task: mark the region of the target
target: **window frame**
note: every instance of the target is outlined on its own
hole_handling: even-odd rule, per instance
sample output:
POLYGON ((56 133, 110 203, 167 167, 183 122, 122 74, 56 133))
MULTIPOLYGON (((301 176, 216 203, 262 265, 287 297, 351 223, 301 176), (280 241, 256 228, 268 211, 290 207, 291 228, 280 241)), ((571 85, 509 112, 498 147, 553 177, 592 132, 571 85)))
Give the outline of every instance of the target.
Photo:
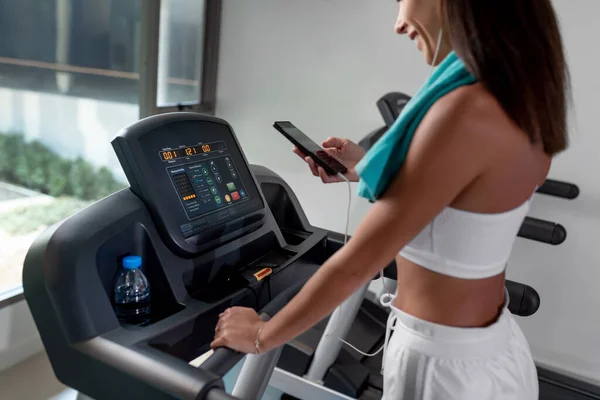
POLYGON ((7 307, 25 299, 23 288, 22 284, 12 289, 10 289, 5 292, 6 294, 0 297, 0 309, 7 307))
MULTIPOLYGON (((143 0, 141 4, 140 23, 140 45, 138 50, 140 58, 139 98, 139 115, 140 119, 156 114, 179 111, 189 111, 213 115, 216 107, 216 92, 217 88, 221 22, 222 18, 222 0, 205 0, 204 37, 204 42, 202 58, 202 70, 200 90, 200 102, 184 102, 174 105, 159 107, 157 105, 158 50, 160 21, 161 0, 143 0)), ((10 306, 25 299, 22 283, 20 285, 7 291, 5 295, 0 295, 0 309, 10 306)))
POLYGON ((159 40, 161 0, 144 0, 142 7, 140 55, 141 64, 140 71, 140 88, 139 93, 140 119, 156 114, 180 111, 189 111, 211 115, 214 115, 216 104, 216 94, 218 78, 218 68, 222 14, 222 0, 205 0, 204 21, 204 41, 202 59, 202 71, 199 98, 201 102, 181 102, 177 104, 159 107, 157 103, 159 40))

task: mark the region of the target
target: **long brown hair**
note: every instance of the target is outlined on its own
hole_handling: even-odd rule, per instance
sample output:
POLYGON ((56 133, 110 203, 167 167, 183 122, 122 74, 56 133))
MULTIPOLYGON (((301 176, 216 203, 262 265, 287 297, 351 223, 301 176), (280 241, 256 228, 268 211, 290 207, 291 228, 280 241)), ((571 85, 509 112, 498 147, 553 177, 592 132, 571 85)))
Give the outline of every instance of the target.
POLYGON ((568 145, 567 118, 570 95, 570 79, 557 19, 550 0, 441 0, 441 14, 449 33, 451 45, 470 71, 494 96, 511 119, 528 135, 532 142, 542 142, 546 154, 553 155, 565 150, 568 145))

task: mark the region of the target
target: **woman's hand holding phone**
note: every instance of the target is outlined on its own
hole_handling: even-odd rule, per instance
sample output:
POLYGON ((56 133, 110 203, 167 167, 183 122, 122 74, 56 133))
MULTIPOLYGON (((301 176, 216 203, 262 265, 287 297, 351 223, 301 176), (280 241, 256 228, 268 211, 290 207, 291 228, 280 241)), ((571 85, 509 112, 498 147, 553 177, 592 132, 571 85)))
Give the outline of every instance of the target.
MULTIPOLYGON (((365 154, 365 151, 357 144, 345 138, 330 137, 322 143, 322 147, 328 154, 336 159, 349 170, 344 174, 348 180, 352 182, 358 182, 359 178, 355 171, 355 167, 365 154)), ((320 177, 323 183, 333 183, 340 182, 343 180, 338 176, 332 176, 327 174, 324 169, 316 164, 312 158, 305 155, 298 147, 294 146, 292 150, 308 164, 313 176, 320 177)))

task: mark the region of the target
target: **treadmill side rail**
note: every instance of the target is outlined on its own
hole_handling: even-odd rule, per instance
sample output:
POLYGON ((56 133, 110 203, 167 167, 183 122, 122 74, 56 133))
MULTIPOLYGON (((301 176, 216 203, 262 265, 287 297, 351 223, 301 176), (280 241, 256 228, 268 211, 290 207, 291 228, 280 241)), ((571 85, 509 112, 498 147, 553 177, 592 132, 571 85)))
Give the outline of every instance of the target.
POLYGON ((83 353, 105 364, 120 373, 132 376, 137 380, 157 389, 157 391, 179 399, 192 400, 204 398, 209 391, 214 388, 224 388, 223 383, 220 377, 205 370, 196 368, 181 360, 147 346, 138 346, 134 349, 128 348, 101 337, 96 338, 76 344, 74 347, 83 353))

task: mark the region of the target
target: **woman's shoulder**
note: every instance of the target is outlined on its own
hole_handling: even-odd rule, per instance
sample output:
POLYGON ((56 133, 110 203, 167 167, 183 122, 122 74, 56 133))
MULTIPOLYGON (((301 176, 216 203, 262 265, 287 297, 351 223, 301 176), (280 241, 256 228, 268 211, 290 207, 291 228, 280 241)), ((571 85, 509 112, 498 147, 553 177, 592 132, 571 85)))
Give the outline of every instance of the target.
POLYGON ((539 184, 545 179, 551 164, 551 157, 545 154, 540 143, 533 144, 526 133, 511 119, 491 93, 480 83, 456 89, 436 102, 428 114, 426 125, 439 127, 430 131, 439 136, 427 138, 433 142, 437 142, 440 147, 448 144, 448 139, 453 142, 454 155, 456 159, 479 161, 482 170, 500 172, 491 175, 505 177, 509 175, 539 184), (523 171, 529 171, 524 176, 523 171))
POLYGON ((448 135, 457 140, 465 140, 470 142, 474 145, 488 147, 496 152, 503 149, 510 150, 517 146, 529 144, 528 137, 508 116, 500 104, 488 90, 480 83, 459 87, 441 98, 430 109, 423 122, 427 125, 443 126, 444 135, 448 135))

